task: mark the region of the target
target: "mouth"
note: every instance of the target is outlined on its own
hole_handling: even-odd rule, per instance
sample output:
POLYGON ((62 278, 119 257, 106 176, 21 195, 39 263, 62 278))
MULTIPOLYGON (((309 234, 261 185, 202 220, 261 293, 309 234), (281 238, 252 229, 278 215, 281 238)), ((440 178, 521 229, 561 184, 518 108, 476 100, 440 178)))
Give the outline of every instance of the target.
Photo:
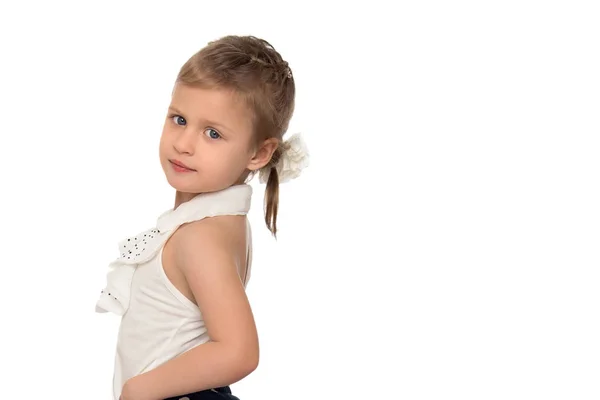
POLYGON ((190 168, 181 162, 177 160, 169 160, 169 162, 173 165, 176 170, 181 172, 186 171, 190 172, 195 170, 190 168))

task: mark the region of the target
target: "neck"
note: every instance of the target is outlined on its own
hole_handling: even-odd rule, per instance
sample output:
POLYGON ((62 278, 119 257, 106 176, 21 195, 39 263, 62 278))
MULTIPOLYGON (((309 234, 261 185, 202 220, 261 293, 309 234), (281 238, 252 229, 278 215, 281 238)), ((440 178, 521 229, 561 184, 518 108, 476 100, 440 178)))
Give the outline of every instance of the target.
MULTIPOLYGON (((184 203, 189 201, 201 193, 190 193, 178 191, 176 191, 174 209, 178 208, 180 205, 184 203)), ((233 186, 241 185, 245 185, 247 183, 243 182, 236 182, 233 186)), ((224 190, 228 188, 230 187, 226 188, 222 189, 219 190, 224 190)))
POLYGON ((182 204, 190 200, 196 196, 198 194, 192 193, 188 193, 177 191, 176 190, 174 209, 178 207, 182 204))

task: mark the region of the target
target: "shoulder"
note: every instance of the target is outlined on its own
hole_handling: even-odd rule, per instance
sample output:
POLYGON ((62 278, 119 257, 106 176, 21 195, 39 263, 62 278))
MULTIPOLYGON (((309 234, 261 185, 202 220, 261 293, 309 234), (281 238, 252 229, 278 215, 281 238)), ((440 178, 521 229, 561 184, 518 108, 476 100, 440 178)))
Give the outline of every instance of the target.
POLYGON ((247 221, 245 215, 225 215, 206 218, 183 225, 178 230, 176 239, 174 242, 175 256, 178 265, 185 268, 190 262, 203 261, 207 261, 216 258, 223 259, 227 259, 237 264, 239 256, 238 250, 246 239, 246 227, 247 221))

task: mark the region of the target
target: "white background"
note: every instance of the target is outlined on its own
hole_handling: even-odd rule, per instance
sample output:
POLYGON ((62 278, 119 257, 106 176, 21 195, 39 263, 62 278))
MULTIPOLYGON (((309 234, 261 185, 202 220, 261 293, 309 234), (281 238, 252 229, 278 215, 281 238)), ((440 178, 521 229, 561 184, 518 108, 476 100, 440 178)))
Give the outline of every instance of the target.
POLYGON ((282 188, 278 242, 271 238, 261 218, 263 187, 256 183, 251 216, 255 235, 255 263, 248 291, 261 337, 261 363, 253 374, 231 387, 241 400, 296 399, 598 399, 600 395, 599 248, 600 232, 599 149, 600 72, 599 14, 592 1, 415 2, 385 3, 281 2, 38 2, 3 2, 0 8, 1 193, 0 398, 47 399, 109 399, 118 317, 93 312, 109 262, 117 256, 116 241, 147 227, 174 200, 157 161, 158 140, 178 68, 206 42, 227 34, 251 34, 268 39, 292 66, 297 86, 297 109, 289 132, 302 132, 311 150, 311 164, 302 177, 282 188))

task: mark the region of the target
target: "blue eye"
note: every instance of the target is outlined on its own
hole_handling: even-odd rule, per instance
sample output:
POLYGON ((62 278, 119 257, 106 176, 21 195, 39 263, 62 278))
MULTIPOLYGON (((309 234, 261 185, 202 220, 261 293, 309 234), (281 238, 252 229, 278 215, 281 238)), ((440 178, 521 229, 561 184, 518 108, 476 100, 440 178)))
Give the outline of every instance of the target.
POLYGON ((210 138, 213 139, 217 139, 221 138, 221 135, 215 130, 211 128, 209 128, 205 130, 205 134, 210 138))
POLYGON ((174 123, 175 122, 178 125, 182 126, 186 124, 186 119, 181 116, 177 115, 173 115, 170 117, 175 119, 174 123))

